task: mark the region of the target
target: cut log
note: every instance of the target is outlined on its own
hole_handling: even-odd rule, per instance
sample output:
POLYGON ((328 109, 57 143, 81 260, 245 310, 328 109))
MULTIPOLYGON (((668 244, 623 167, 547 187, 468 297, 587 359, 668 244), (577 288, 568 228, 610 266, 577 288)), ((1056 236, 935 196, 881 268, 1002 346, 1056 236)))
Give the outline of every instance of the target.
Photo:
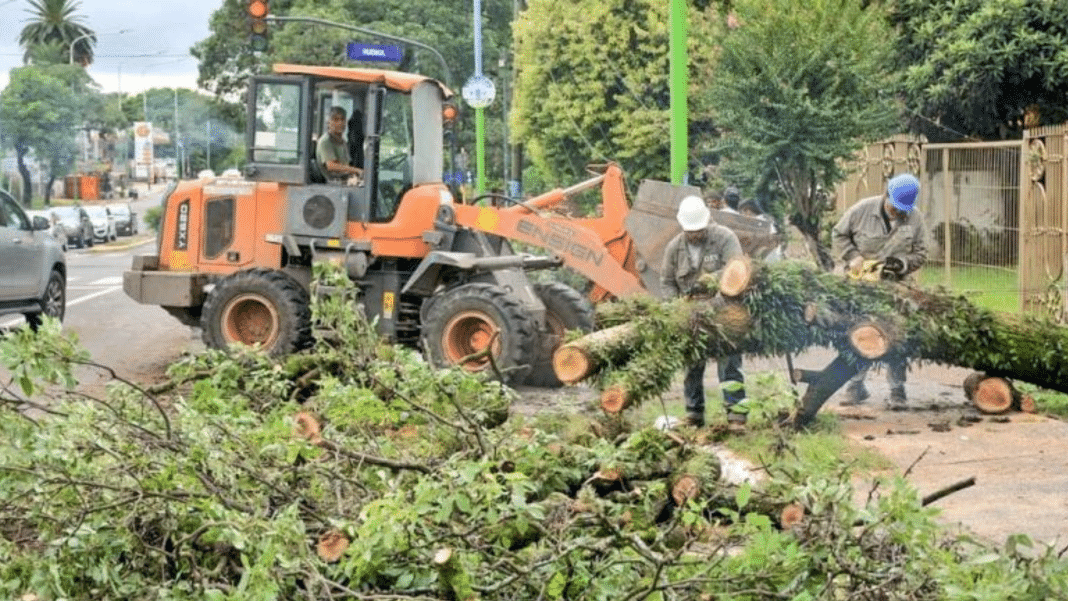
POLYGON ((881 358, 889 351, 893 342, 886 328, 876 322, 866 321, 856 325, 849 329, 849 339, 853 347, 862 358, 872 360, 881 358))
POLYGON ((980 372, 975 372, 966 377, 963 385, 966 397, 983 413, 992 414, 1000 414, 1008 411, 1018 404, 1017 400, 1019 396, 1010 381, 1000 377, 992 377, 980 372))
POLYGON ((593 332, 576 341, 562 345, 553 353, 552 364, 557 377, 565 384, 574 384, 592 375, 601 365, 613 363, 626 357, 628 351, 635 343, 639 334, 633 324, 628 323, 593 332))
POLYGON ((747 257, 743 256, 728 261, 722 270, 719 282, 719 292, 724 296, 728 298, 736 298, 748 289, 752 280, 754 268, 752 261, 747 257))
POLYGON ((321 534, 316 546, 317 553, 320 558, 329 563, 337 562, 348 548, 350 541, 346 535, 335 528, 321 534))
POLYGON ((1036 403, 1034 399, 1031 395, 1022 395, 1020 401, 1020 411, 1027 413, 1037 413, 1037 407, 1036 403))
POLYGON ((608 388, 601 393, 600 406, 606 413, 615 414, 620 413, 632 404, 628 401, 628 397, 633 398, 623 386, 617 385, 608 388))
POLYGON ((779 519, 780 527, 784 530, 790 530, 798 526, 804 518, 805 514, 805 510, 803 506, 797 503, 793 503, 783 507, 779 515, 779 519))
POLYGON ((672 500, 676 506, 681 507, 689 500, 707 496, 714 489, 721 472, 721 465, 719 459, 714 454, 707 452, 700 452, 685 462, 684 462, 673 479, 670 488, 672 500))

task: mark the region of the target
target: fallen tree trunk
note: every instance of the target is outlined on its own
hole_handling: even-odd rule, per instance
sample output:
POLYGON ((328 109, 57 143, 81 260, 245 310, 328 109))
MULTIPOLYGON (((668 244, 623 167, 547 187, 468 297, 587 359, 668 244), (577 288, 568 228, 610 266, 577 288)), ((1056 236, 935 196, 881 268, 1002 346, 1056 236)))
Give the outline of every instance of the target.
MULTIPOLYGON (((624 408, 661 395, 670 385, 678 370, 705 356, 719 356, 735 352, 768 356, 797 353, 811 346, 831 346, 840 356, 817 374, 808 373, 816 390, 805 401, 796 425, 807 425, 821 405, 862 365, 896 356, 971 368, 991 376, 1008 377, 1060 392, 1068 392, 1068 363, 1060 349, 1068 348, 1068 330, 1048 321, 993 312, 976 306, 963 297, 884 282, 869 283, 851 280, 799 263, 789 262, 772 265, 754 265, 749 287, 731 302, 676 300, 656 306, 639 305, 645 313, 631 313, 627 335, 618 335, 619 347, 609 342, 590 354, 581 380, 596 375, 603 390, 614 389, 624 408), (742 305, 749 317, 743 324, 722 311, 730 303, 742 305)), ((557 351, 567 353, 588 343, 582 337, 557 351)), ((737 280, 737 267, 723 270, 737 280)), ((615 320, 625 321, 618 311, 611 314, 615 320)))

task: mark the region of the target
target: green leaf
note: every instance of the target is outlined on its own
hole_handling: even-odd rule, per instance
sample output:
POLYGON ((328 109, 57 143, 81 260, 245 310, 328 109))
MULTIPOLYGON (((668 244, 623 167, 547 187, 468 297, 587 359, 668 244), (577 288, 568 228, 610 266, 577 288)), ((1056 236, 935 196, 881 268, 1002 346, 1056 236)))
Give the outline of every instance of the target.
POLYGON ((557 599, 561 598, 567 585, 567 577, 561 572, 556 572, 550 579, 548 584, 546 587, 546 595, 551 599, 557 599))
POLYGON ((743 509, 748 505, 752 492, 751 486, 749 482, 743 482, 738 488, 735 498, 736 505, 739 509, 743 509))

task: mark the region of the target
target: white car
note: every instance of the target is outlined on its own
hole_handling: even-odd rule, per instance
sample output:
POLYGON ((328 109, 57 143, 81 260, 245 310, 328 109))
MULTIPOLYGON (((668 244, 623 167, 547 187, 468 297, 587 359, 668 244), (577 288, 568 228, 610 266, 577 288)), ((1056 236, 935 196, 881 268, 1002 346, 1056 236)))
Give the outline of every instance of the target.
POLYGON ((106 205, 112 216, 115 224, 116 233, 120 235, 134 235, 138 233, 137 213, 132 210, 132 206, 128 203, 112 203, 106 205))
POLYGON ((83 207, 89 216, 93 226, 93 238, 104 242, 113 241, 117 239, 117 230, 115 221, 110 211, 107 207, 100 205, 85 205, 83 207))
POLYGON ((41 217, 48 220, 50 224, 49 232, 59 243, 64 252, 68 249, 68 239, 66 229, 58 216, 50 211, 40 210, 28 210, 24 212, 32 221, 34 217, 41 217))

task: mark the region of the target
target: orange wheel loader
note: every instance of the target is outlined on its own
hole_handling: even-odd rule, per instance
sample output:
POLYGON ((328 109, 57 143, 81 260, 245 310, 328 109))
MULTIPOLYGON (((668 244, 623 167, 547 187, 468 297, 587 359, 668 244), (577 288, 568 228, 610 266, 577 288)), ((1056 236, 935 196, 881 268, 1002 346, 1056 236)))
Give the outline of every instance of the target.
POLYGON ((386 339, 422 349, 436 366, 455 365, 472 356, 462 367, 474 371, 488 369, 487 347, 509 382, 559 386, 549 362, 563 330, 593 328, 591 301, 648 293, 658 263, 643 261, 624 221, 636 216, 628 205, 621 169, 611 164, 585 182, 503 207, 461 204, 444 183, 445 129, 452 92, 437 81, 415 74, 380 70, 278 64, 272 74, 252 77, 248 91, 247 160, 242 176, 175 182, 165 191, 156 254, 137 256, 124 275, 124 291, 137 302, 158 305, 187 325, 201 327, 206 345, 222 349, 233 343, 254 344, 273 354, 289 353, 311 344, 310 285, 313 265, 321 260, 341 264, 361 291, 360 304, 386 339), (362 181, 329 178, 315 150, 333 106, 364 117, 348 126, 362 128, 363 146, 351 154, 361 158, 362 181), (563 283, 531 284, 526 271, 567 265, 593 284, 587 297, 563 283), (568 218, 553 208, 582 191, 599 188, 602 196, 601 217, 587 219, 568 218), (514 251, 513 242, 545 250, 544 256, 514 251))

